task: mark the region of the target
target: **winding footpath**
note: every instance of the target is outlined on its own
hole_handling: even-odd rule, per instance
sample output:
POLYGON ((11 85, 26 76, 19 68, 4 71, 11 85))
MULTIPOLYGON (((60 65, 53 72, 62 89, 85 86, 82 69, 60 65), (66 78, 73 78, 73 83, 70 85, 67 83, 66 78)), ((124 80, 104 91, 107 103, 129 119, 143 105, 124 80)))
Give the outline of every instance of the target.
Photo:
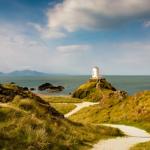
POLYGON ((86 102, 81 102, 83 103, 79 103, 75 104, 77 107, 65 115, 66 118, 74 114, 80 110, 85 107, 87 107, 98 104, 100 103, 86 102))
MULTIPOLYGON (((121 130, 127 136, 123 137, 119 137, 111 139, 106 140, 102 140, 93 146, 92 150, 128 150, 133 146, 136 144, 144 142, 146 142, 150 141, 150 134, 143 130, 138 128, 125 125, 107 124, 99 124, 105 126, 117 128, 121 130)), ((84 102, 76 104, 77 107, 71 111, 67 114, 66 113, 65 117, 68 117, 74 114, 80 110, 81 109, 85 107, 86 107, 98 104, 98 103, 87 102, 84 102)))
POLYGON ((138 128, 124 125, 120 125, 106 124, 101 124, 103 125, 111 127, 117 128, 124 132, 127 136, 125 137, 118 137, 113 139, 103 140, 102 140, 98 143, 94 145, 92 150, 128 150, 133 146, 136 144, 144 142, 150 141, 150 134, 143 130, 139 129, 138 128))

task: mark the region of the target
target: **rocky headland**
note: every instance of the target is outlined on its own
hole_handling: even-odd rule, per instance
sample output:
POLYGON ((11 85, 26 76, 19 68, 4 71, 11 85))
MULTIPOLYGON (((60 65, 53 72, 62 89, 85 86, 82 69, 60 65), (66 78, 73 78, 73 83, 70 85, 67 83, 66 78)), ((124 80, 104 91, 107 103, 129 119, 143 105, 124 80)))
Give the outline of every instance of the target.
POLYGON ((102 79, 90 79, 85 83, 80 86, 73 92, 72 97, 77 98, 83 99, 87 99, 91 101, 97 101, 101 102, 105 99, 112 98, 118 100, 116 101, 124 99, 128 96, 127 92, 119 90, 118 90, 109 83, 105 78, 100 78, 102 79))

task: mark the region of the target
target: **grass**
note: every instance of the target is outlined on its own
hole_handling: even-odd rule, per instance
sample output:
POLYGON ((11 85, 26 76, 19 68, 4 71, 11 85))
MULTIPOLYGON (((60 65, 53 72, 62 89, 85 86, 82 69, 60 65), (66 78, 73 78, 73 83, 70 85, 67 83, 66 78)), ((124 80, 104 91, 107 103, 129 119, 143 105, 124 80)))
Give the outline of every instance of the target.
POLYGON ((56 119, 58 118, 53 119, 53 117, 48 115, 39 116, 39 115, 28 110, 25 110, 28 112, 21 111, 17 112, 16 110, 9 107, 1 107, 0 110, 1 117, 0 122, 0 149, 35 149, 45 150, 48 149, 65 150, 69 149, 71 150, 86 149, 90 148, 92 143, 94 143, 100 139, 116 136, 121 135, 123 134, 118 130, 106 127, 99 126, 85 125, 74 123, 64 119, 56 119))
POLYGON ((116 91, 116 90, 109 82, 108 83, 106 79, 102 78, 103 79, 95 80, 90 80, 80 86, 73 92, 72 97, 82 99, 86 101, 97 102, 102 101, 102 100, 107 98, 107 99, 112 97, 117 99, 119 100, 124 99, 127 95, 127 93, 123 91, 116 91))
POLYGON ((50 103, 80 103, 83 101, 77 98, 73 98, 69 96, 41 96, 44 100, 50 103))
POLYGON ((42 96, 43 99, 50 103, 51 107, 52 106, 58 111, 63 114, 65 114, 69 112, 75 108, 76 108, 75 102, 76 103, 81 103, 82 101, 82 100, 75 98, 74 98, 67 96, 42 96))
POLYGON ((144 142, 146 143, 141 143, 134 146, 135 147, 130 148, 130 150, 150 150, 150 142, 144 142))
POLYGON ((58 111, 63 114, 65 114, 76 108, 76 105, 72 103, 50 103, 52 107, 53 107, 58 111))
POLYGON ((86 83, 81 85, 80 87, 76 89, 72 95, 72 97, 76 98, 80 98, 81 99, 86 98, 89 94, 90 96, 91 91, 94 89, 95 89, 97 82, 86 82, 86 83))
MULTIPOLYGON (((150 91, 142 91, 144 92, 140 92, 132 96, 129 96, 125 99, 120 101, 120 100, 114 98, 110 98, 106 99, 98 105, 91 106, 86 108, 84 108, 75 114, 70 117, 71 120, 79 122, 90 123, 111 123, 124 124, 138 127, 139 128, 143 129, 150 133, 150 91)), ((147 143, 142 143, 134 146, 134 147, 131 148, 131 150, 150 150, 150 142, 145 142, 147 143)))
MULTIPOLYGON (((131 148, 129 149, 132 150, 150 150, 150 141, 148 142, 140 143, 136 145, 135 145, 131 148)), ((150 133, 150 122, 138 122, 136 123, 129 123, 129 124, 140 128, 145 130, 150 133)))
MULTIPOLYGON (((91 145, 101 139, 119 136, 123 135, 119 130, 108 127, 86 124, 76 123, 62 117, 62 115, 60 114, 46 102, 35 95, 31 93, 25 93, 20 89, 15 88, 15 90, 11 86, 11 93, 16 96, 11 98, 11 100, 4 104, 5 101, 1 101, 4 103, 0 103, 0 149, 5 150, 27 150, 25 149, 32 150, 50 150, 48 149, 55 150, 86 150, 92 147, 91 145), (24 98, 20 95, 15 95, 15 93, 19 93, 21 90, 22 95, 26 94, 24 98)), ((48 98, 47 101, 49 102, 53 102, 53 105, 58 108, 61 109, 59 105, 64 102, 69 104, 65 107, 74 107, 74 104, 69 102, 77 102, 81 101, 77 99, 67 98, 59 99, 61 98, 48 98)), ((3 99, 8 97, 4 91, 2 92, 3 99)), ((66 108, 66 110, 61 110, 64 111, 71 108, 66 108)), ((7 86, 4 87, 7 88, 7 86)), ((2 89, 3 90, 7 89, 2 89)))
MULTIPOLYGON (((133 122, 135 123, 129 123, 127 124, 132 125, 140 128, 145 130, 150 133, 150 122, 135 122, 137 123, 133 122)), ((136 145, 135 145, 131 148, 129 149, 132 150, 150 150, 150 141, 148 142, 140 143, 136 145)))
POLYGON ((150 91, 145 91, 143 92, 137 93, 136 95, 132 96, 128 96, 126 99, 122 100, 115 99, 115 97, 111 98, 104 99, 104 101, 100 102, 100 105, 91 106, 83 109, 78 112, 78 113, 71 116, 71 119, 75 121, 79 121, 88 123, 92 122, 99 123, 104 122, 108 122, 115 123, 124 122, 127 120, 131 122, 149 122, 150 120, 150 101, 149 103, 150 97, 150 91))

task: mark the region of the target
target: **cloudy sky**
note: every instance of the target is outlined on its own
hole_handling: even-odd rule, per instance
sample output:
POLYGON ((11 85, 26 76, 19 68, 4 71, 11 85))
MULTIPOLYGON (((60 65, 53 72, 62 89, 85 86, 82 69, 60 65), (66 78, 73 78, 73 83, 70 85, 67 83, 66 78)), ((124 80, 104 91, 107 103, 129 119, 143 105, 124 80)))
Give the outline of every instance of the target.
POLYGON ((89 74, 92 66, 100 66, 102 74, 115 75, 150 75, 150 0, 0 0, 0 72, 9 72, 15 70, 20 70, 29 69, 52 73, 81 74, 89 74))

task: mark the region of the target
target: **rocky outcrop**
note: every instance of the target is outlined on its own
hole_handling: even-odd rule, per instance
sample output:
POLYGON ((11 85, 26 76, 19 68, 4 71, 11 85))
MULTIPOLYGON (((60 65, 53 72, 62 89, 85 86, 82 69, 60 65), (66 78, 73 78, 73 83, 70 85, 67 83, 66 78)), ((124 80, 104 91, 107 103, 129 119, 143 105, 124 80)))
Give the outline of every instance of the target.
POLYGON ((41 85, 38 87, 38 90, 42 91, 47 90, 49 92, 59 92, 64 90, 64 87, 62 86, 55 86, 49 83, 45 83, 41 85))
POLYGON ((109 82, 107 82, 105 78, 101 78, 101 79, 96 80, 96 88, 99 89, 108 89, 109 90, 116 91, 116 88, 112 86, 109 82))
POLYGON ((24 92, 25 91, 28 91, 29 90, 28 87, 23 87, 24 92))
POLYGON ((32 96, 31 92, 30 94, 29 92, 26 88, 17 86, 13 84, 10 84, 6 86, 0 85, 0 102, 11 102, 14 98, 17 94, 18 95, 22 97, 23 98, 33 97, 32 96))
POLYGON ((36 89, 34 88, 30 88, 30 91, 34 91, 36 89))
POLYGON ((13 102, 13 101, 16 96, 20 96, 20 101, 27 98, 31 100, 31 101, 35 101, 35 105, 38 105, 36 106, 42 108, 43 112, 51 114, 53 116, 59 117, 60 118, 64 118, 64 116, 53 108, 53 107, 50 106, 50 104, 35 94, 29 91, 23 89, 25 88, 21 87, 20 87, 16 85, 12 84, 2 85, 0 83, 0 103, 5 103, 9 102, 9 103, 13 102))
POLYGON ((102 79, 90 79, 89 81, 82 85, 73 92, 72 97, 77 98, 83 99, 84 98, 94 101, 100 101, 100 100, 113 97, 120 100, 126 98, 127 94, 125 91, 122 91, 118 90, 109 83, 105 78, 100 78, 102 79))

